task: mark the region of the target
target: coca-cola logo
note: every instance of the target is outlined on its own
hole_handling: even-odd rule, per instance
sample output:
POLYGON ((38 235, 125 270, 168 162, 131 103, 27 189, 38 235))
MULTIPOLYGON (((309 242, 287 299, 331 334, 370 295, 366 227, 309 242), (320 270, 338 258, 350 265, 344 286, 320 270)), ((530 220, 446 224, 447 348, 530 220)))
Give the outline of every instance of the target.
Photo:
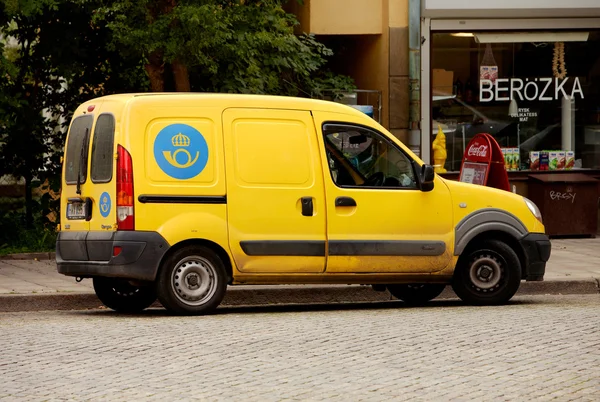
POLYGON ((468 150, 468 156, 485 157, 487 156, 488 146, 486 145, 473 144, 468 150))

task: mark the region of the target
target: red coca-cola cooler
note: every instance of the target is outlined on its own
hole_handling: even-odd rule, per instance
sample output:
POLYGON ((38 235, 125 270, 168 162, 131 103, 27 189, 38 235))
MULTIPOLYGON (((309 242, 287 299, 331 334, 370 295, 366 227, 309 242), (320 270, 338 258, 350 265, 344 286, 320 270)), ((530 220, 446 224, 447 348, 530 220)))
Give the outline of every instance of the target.
POLYGON ((484 133, 480 133, 473 138, 466 147, 461 166, 459 181, 464 182, 492 187, 508 191, 510 191, 509 183, 504 161, 504 157, 500 147, 496 140, 490 134, 484 133))

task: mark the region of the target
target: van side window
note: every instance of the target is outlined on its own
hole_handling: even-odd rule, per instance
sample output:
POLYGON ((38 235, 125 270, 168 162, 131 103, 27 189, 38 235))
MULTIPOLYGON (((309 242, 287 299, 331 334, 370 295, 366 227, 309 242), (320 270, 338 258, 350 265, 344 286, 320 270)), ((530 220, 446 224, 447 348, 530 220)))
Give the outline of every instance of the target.
POLYGON ((323 128, 324 138, 329 166, 334 183, 341 187, 372 187, 417 189, 414 171, 410 159, 401 150, 379 133, 362 127, 348 124, 325 124, 323 128))
POLYGON ((94 132, 92 147, 91 172, 91 178, 94 183, 110 182, 112 178, 114 154, 114 141, 115 121, 113 116, 109 114, 103 114, 98 117, 94 132))
POLYGON ((69 138, 66 149, 65 168, 65 183, 71 185, 77 183, 78 176, 80 176, 80 184, 86 183, 87 175, 88 149, 90 132, 93 121, 93 115, 86 115, 77 117, 73 121, 69 133, 69 138))

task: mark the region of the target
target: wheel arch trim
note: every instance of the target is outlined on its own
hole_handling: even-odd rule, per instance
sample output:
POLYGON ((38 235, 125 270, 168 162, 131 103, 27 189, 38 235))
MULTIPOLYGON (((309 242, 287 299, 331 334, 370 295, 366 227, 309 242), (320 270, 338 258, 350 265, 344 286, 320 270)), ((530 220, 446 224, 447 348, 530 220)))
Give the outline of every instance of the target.
POLYGON ((189 238, 172 245, 165 253, 160 261, 159 268, 155 277, 158 278, 158 273, 163 267, 164 262, 175 252, 180 249, 189 246, 194 246, 194 245, 207 247, 213 250, 221 259, 225 268, 227 276, 227 281, 229 284, 233 280, 234 264, 230 255, 227 249, 217 242, 201 238, 189 238))
POLYGON ((484 208, 476 211, 464 217, 455 227, 455 233, 454 256, 460 256, 472 239, 481 234, 486 232, 497 231, 503 232, 518 240, 527 235, 528 231, 525 225, 514 215, 506 211, 495 208, 484 208))

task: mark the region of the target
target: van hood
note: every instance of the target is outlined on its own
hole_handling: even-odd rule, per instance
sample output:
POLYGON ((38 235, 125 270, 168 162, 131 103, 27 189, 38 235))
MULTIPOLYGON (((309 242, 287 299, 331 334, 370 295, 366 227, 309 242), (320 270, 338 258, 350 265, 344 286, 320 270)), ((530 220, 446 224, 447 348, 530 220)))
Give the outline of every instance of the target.
POLYGON ((544 232, 544 227, 531 211, 525 201, 525 197, 511 192, 490 187, 450 180, 441 178, 450 191, 453 207, 455 224, 457 224, 466 216, 478 210, 491 208, 496 209, 500 209, 514 215, 531 232, 544 232))

